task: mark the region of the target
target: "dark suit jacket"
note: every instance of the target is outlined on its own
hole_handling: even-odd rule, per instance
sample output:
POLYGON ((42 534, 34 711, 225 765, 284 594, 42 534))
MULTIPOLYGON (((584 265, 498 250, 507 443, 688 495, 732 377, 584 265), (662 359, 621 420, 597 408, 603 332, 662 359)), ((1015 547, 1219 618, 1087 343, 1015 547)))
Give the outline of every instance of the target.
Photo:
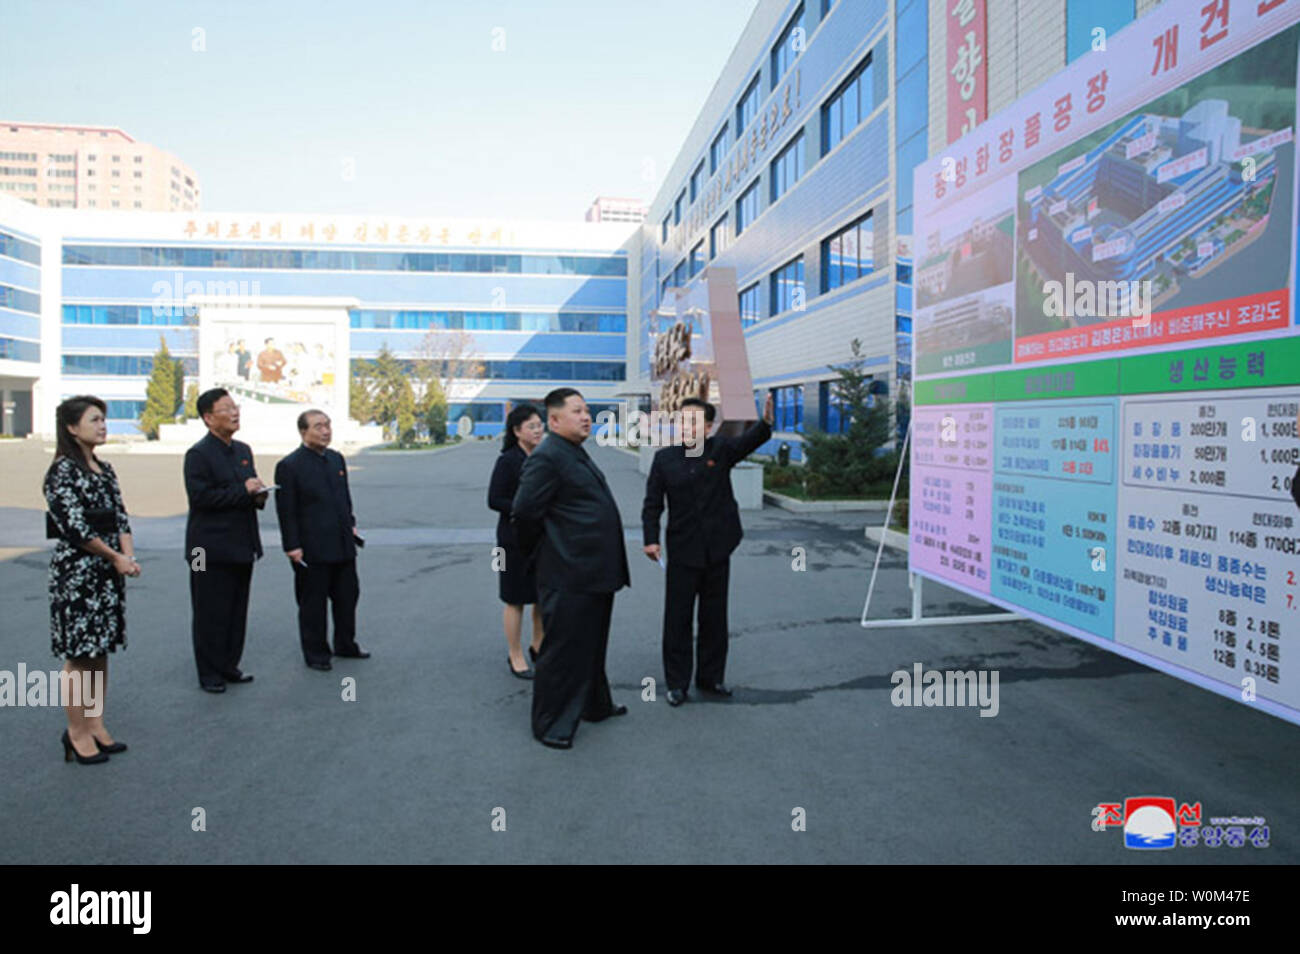
POLYGON ((521 546, 528 553, 536 541, 536 576, 538 585, 564 591, 594 593, 611 593, 630 583, 621 517, 604 477, 582 447, 554 434, 548 434, 522 465, 519 487, 510 508, 521 546))
POLYGON ((276 508, 284 551, 303 549, 303 559, 309 566, 315 563, 340 563, 356 559, 356 545, 352 530, 356 523, 348 483, 345 459, 336 451, 326 448, 321 455, 303 445, 280 461, 275 469, 276 508))
POLYGON ((771 427, 761 420, 738 437, 711 437, 706 440, 702 453, 694 457, 686 455, 684 446, 665 447, 655 454, 647 481, 642 513, 644 545, 659 543, 660 520, 666 495, 668 504, 667 558, 686 566, 703 567, 727 559, 743 537, 737 504, 731 487, 730 472, 733 466, 771 438, 771 427))
POLYGON ((207 561, 221 563, 251 563, 262 555, 256 502, 243 485, 248 478, 257 476, 252 452, 248 445, 234 439, 229 446, 210 433, 187 450, 184 460, 184 478, 189 507, 186 531, 186 558, 190 560, 194 547, 203 547, 207 561))
POLYGON ((510 519, 513 500, 519 485, 521 470, 528 456, 520 446, 516 445, 498 455, 491 477, 488 493, 488 507, 499 513, 496 534, 497 545, 506 548, 515 548, 519 545, 515 531, 510 519))

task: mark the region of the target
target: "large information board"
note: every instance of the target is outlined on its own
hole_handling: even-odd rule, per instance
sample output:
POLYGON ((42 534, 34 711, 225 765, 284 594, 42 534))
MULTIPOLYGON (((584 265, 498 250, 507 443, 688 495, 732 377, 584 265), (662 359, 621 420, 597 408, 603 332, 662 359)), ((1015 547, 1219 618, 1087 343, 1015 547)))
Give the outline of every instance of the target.
POLYGON ((1290 487, 1300 458, 1300 335, 1297 328, 1297 67, 1300 51, 1300 0, 1168 1, 1086 53, 1047 83, 915 170, 915 276, 909 563, 912 570, 1282 718, 1300 724, 1300 510, 1290 487))

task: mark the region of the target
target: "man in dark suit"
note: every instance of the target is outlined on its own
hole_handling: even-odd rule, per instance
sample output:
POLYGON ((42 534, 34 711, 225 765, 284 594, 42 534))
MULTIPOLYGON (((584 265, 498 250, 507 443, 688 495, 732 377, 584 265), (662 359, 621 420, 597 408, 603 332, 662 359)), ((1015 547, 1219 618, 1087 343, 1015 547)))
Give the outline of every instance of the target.
POLYGON ((591 418, 582 395, 573 388, 556 388, 545 397, 549 433, 524 463, 511 511, 521 547, 528 553, 535 548, 538 601, 546 637, 536 663, 531 725, 535 738, 552 748, 570 748, 580 719, 596 722, 628 712, 626 706, 614 704, 604 666, 615 591, 631 584, 619 511, 602 473, 581 445, 590 434, 591 418))
POLYGON ((355 559, 361 538, 357 533, 343 456, 328 448, 332 438, 331 419, 321 410, 305 410, 297 421, 303 445, 278 463, 275 472, 277 512, 284 550, 293 567, 301 646, 308 667, 326 672, 331 669, 326 617, 327 598, 332 606, 334 625, 334 656, 365 659, 371 655, 355 642, 355 610, 360 591, 355 559))
POLYGON ((253 676, 241 672, 239 665, 244 646, 248 604, 253 564, 262 554, 256 511, 264 507, 268 491, 257 476, 250 447, 232 438, 240 425, 239 406, 225 389, 213 388, 198 396, 197 410, 210 432, 187 451, 184 460, 184 478, 189 507, 186 531, 186 553, 190 566, 190 587, 192 610, 192 637, 200 685, 208 692, 224 692, 227 683, 252 682, 253 676))
POLYGON ((724 681, 728 642, 727 607, 730 556, 743 536, 730 478, 732 467, 772 437, 773 399, 769 392, 762 420, 737 437, 705 437, 716 415, 712 405, 695 397, 682 402, 682 444, 663 448, 655 454, 647 481, 642 513, 644 552, 653 561, 661 560, 660 521, 666 496, 669 510, 667 532, 667 572, 663 629, 663 654, 668 703, 676 707, 686 700, 692 673, 692 612, 698 599, 698 663, 695 668, 697 688, 722 698, 732 695, 724 681))

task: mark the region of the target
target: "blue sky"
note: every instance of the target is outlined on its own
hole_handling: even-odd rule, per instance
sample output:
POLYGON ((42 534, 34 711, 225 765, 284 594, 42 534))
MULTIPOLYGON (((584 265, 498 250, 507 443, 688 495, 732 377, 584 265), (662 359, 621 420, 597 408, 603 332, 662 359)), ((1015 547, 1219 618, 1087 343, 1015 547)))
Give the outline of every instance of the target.
POLYGON ((594 0, 300 2, 289 0, 203 2, 4 0, 0 45, 0 119, 114 126, 181 156, 199 173, 206 210, 362 213, 421 216, 487 216, 579 220, 595 194, 652 198, 755 6, 755 0, 675 0, 598 2, 594 0), (196 28, 202 29, 205 51, 194 51, 196 28), (352 160, 353 178, 345 179, 345 160, 352 160))

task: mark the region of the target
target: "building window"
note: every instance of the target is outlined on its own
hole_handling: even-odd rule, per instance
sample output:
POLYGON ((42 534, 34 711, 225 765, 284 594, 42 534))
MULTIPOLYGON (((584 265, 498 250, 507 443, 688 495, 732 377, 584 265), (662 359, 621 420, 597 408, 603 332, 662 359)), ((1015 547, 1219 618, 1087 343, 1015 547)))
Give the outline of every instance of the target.
POLYGON ((119 155, 113 155, 112 158, 112 162, 116 163, 121 161, 121 156, 119 155))
POLYGON ((709 158, 709 171, 711 176, 716 172, 725 157, 728 144, 728 125, 724 123, 722 129, 714 139, 710 147, 709 158))
POLYGON ((679 224, 681 219, 686 193, 684 189, 678 196, 674 203, 673 220, 674 225, 679 224))
POLYGON ((771 274, 770 301, 770 314, 775 315, 793 309, 802 310, 805 301, 804 270, 803 256, 799 256, 771 274))
POLYGON ((822 150, 823 156, 850 134, 856 127, 872 111, 872 84, 873 78, 871 58, 870 54, 854 71, 822 108, 822 150))
POLYGON ((759 195, 758 191, 759 181, 755 180, 751 185, 738 199, 736 205, 736 232, 737 236, 756 219, 759 213, 759 195))
POLYGON ((802 384, 771 389, 774 399, 774 418, 773 431, 803 433, 804 388, 802 384))
POLYGON ((821 0, 821 16, 823 20, 835 5, 837 0, 821 0))
POLYGON ((802 51, 806 40, 806 33, 804 29, 804 6, 800 5, 778 39, 771 52, 771 89, 775 89, 779 82, 802 51))
POLYGON ((140 179, 143 177, 142 172, 138 170, 133 172, 133 178, 140 179))
POLYGON ((705 164, 702 159, 691 176, 689 183, 690 202, 694 203, 699 195, 700 189, 703 183, 705 164))
POLYGON ((822 291, 826 292, 847 284, 869 273, 873 266, 874 245, 871 214, 869 213, 822 242, 822 291))
POLYGON ((120 178, 120 170, 111 170, 111 176, 114 178, 120 178))
POLYGON ((670 214, 666 215, 661 226, 661 244, 666 244, 668 239, 668 234, 670 226, 672 223, 672 215, 670 214))
POLYGON ((820 426, 823 431, 832 434, 841 434, 847 432, 851 423, 851 417, 837 381, 822 381, 819 386, 820 400, 820 426))
POLYGON ((799 180, 804 172, 804 136, 801 131, 777 156, 771 163, 771 201, 775 202, 799 180))
POLYGON ((742 327, 750 327, 762 318, 761 308, 761 282, 756 282, 739 292, 739 310, 742 327))
POLYGON ((710 260, 725 251, 728 245, 728 217, 725 213, 710 229, 710 260))
POLYGON ((756 75, 753 79, 740 99, 736 108, 736 135, 738 141, 745 128, 757 117, 759 102, 759 87, 760 75, 756 75))
POLYGON ((702 238, 691 250, 689 257, 689 276, 693 278, 701 271, 705 263, 704 250, 704 241, 702 238))
POLYGON ((673 282, 674 286, 680 288, 685 286, 687 275, 686 273, 687 265, 685 258, 675 268, 673 274, 673 282))
POLYGON ((134 163, 138 164, 142 163, 143 157, 138 155, 133 158, 134 163))

